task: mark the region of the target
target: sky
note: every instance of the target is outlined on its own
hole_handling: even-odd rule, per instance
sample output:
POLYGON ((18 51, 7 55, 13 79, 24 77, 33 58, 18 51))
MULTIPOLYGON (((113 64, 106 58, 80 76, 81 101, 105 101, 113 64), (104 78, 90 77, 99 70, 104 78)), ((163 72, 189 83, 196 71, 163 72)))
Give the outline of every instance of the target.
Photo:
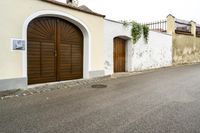
MULTIPOLYGON (((120 0, 79 0, 79 5, 85 5, 95 12, 105 15, 107 19, 117 20, 134 20, 142 23, 149 22, 166 19, 167 15, 171 14, 177 18, 179 19, 188 20, 188 21, 192 20, 199 24, 200 24, 200 14, 197 14, 200 10, 196 10, 200 7, 200 0, 120 0)), ((57 0, 60 1, 67 1, 65 0, 57 0)))

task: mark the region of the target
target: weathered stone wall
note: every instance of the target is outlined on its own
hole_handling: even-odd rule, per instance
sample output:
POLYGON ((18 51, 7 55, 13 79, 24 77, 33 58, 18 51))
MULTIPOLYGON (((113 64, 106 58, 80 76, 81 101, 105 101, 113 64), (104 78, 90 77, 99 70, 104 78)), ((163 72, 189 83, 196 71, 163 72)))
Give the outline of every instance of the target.
POLYGON ((176 64, 193 63, 200 62, 200 38, 188 35, 176 34, 174 34, 173 37, 173 63, 176 64))

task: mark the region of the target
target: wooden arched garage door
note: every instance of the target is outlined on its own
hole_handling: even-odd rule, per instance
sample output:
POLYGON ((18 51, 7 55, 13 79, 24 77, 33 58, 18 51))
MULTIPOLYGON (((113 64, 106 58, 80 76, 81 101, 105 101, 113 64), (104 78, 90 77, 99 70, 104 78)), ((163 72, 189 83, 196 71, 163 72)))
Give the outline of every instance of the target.
POLYGON ((31 84, 58 81, 74 79, 78 79, 83 77, 83 35, 79 28, 65 20, 60 19, 52 17, 44 17, 38 18, 33 20, 29 25, 28 30, 28 41, 27 45, 28 63, 28 83, 31 84))
POLYGON ((113 52, 114 50, 113 56, 114 54, 114 72, 125 72, 125 40, 117 37, 115 38, 114 39, 114 48, 113 52))

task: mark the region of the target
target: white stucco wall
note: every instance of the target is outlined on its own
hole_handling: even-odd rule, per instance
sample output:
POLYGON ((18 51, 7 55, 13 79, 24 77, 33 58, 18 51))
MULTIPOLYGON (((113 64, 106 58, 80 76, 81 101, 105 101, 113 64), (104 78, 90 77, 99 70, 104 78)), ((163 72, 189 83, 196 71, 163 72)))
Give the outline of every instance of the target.
MULTIPOLYGON (((126 41, 127 39, 126 43, 127 43, 126 46, 128 46, 127 44, 130 44, 131 44, 130 27, 124 27, 122 23, 120 23, 110 20, 104 20, 104 39, 105 49, 105 53, 104 55, 106 60, 105 60, 104 64, 105 74, 108 75, 112 74, 113 72, 113 43, 113 39, 116 37, 120 37, 125 39, 126 41)), ((126 60, 126 66, 131 63, 128 63, 128 60, 126 60)), ((125 69, 128 70, 128 67, 125 69)), ((125 48, 128 49, 128 47, 125 48)), ((129 54, 125 55, 128 56, 128 55, 129 54)))
POLYGON ((139 71, 149 69, 158 68, 172 65, 172 36, 166 34, 153 31, 150 31, 149 34, 149 40, 147 45, 142 37, 135 45, 129 45, 129 55, 131 59, 132 62, 131 71, 139 71))
POLYGON ((124 38, 126 41, 126 71, 137 71, 156 68, 168 66, 172 65, 172 36, 167 34, 157 32, 153 31, 150 31, 148 44, 147 45, 141 36, 141 38, 136 44, 132 44, 131 37, 131 27, 124 27, 122 23, 118 23, 114 21, 108 20, 104 20, 104 26, 105 24, 104 31, 105 52, 105 62, 104 64, 106 76, 107 75, 113 74, 113 39, 116 37, 124 38))
POLYGON ((26 55, 27 55, 26 51, 11 51, 11 38, 24 39, 26 40, 26 33, 27 27, 29 20, 34 19, 34 17, 49 16, 53 16, 62 18, 73 23, 79 27, 82 31, 84 35, 84 77, 86 78, 90 77, 88 73, 95 71, 102 71, 103 74, 104 64, 104 59, 102 55, 104 51, 104 39, 103 35, 104 31, 103 29, 104 25, 104 17, 100 16, 93 15, 75 10, 62 6, 57 5, 40 0, 1 0, 0 3, 1 6, 0 11, 1 20, 0 18, 0 66, 0 79, 7 79, 27 77, 27 59, 26 55), (87 34, 84 32, 87 31, 87 34))

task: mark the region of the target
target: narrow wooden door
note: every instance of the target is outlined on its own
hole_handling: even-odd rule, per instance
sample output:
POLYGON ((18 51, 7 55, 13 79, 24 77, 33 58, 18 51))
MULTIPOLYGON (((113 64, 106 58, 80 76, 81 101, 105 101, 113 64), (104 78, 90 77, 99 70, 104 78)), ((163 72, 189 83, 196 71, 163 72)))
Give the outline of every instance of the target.
POLYGON ((83 36, 81 31, 74 25, 65 20, 57 18, 51 17, 44 17, 42 18, 38 18, 34 20, 29 24, 28 31, 28 41, 27 45, 28 63, 28 83, 30 84, 50 82, 57 81, 65 80, 83 78, 83 36))
POLYGON ((114 41, 114 72, 125 72, 125 40, 124 40, 120 38, 115 38, 114 41))
POLYGON ((57 77, 56 66, 56 60, 57 60, 55 55, 56 47, 56 21, 55 19, 47 18, 41 18, 33 20, 29 25, 28 30, 27 55, 28 59, 28 82, 29 84, 42 83, 56 81, 57 77))
POLYGON ((70 23, 63 20, 59 20, 58 23, 58 47, 58 71, 59 75, 58 76, 58 80, 65 80, 74 79, 78 79, 83 77, 83 36, 81 31, 74 25, 70 23))

